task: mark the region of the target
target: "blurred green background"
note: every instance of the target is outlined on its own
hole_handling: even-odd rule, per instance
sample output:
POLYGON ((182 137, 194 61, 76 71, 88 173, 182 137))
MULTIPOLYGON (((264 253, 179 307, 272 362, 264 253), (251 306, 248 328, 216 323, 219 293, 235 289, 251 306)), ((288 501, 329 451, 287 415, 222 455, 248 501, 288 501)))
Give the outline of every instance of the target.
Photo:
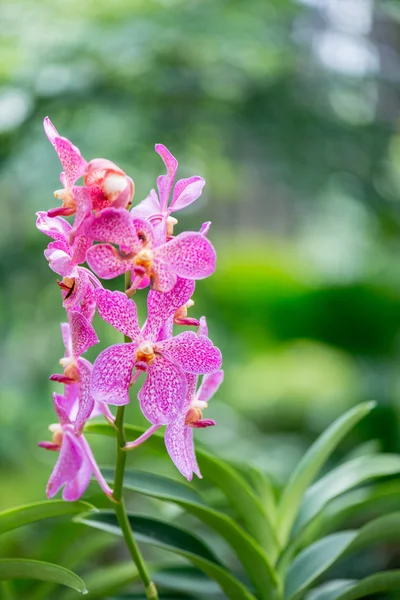
MULTIPOLYGON (((59 161, 42 130, 42 119, 48 114, 60 132, 79 146, 85 158, 106 157, 120 165, 136 182, 136 202, 144 198, 164 168, 153 148, 158 141, 166 145, 180 162, 179 178, 199 174, 208 181, 202 198, 180 215, 177 231, 198 228, 206 219, 214 222, 209 236, 218 250, 218 269, 212 278, 198 283, 191 316, 207 315, 211 337, 224 353, 225 383, 205 415, 218 421, 218 427, 198 432, 197 439, 217 455, 255 465, 271 474, 279 487, 309 444, 338 414, 361 400, 375 398, 380 406, 341 447, 344 456, 356 443, 373 439, 382 450, 399 450, 400 364, 400 135, 398 123, 400 104, 400 4, 394 1, 352 0, 216 0, 3 0, 0 9, 0 160, 1 332, 0 509, 41 499, 56 456, 36 447, 37 441, 48 438, 47 425, 54 420, 50 393, 57 388, 48 380, 63 352, 58 323, 64 319, 54 275, 42 254, 49 240, 35 229, 35 212, 54 206, 53 191, 59 187, 59 161)), ((33 528, 9 539, 9 544, 22 555, 38 557, 42 538, 57 534, 33 528)), ((137 467, 174 473, 168 462, 148 455, 144 447, 128 460, 137 467)), ((113 463, 113 444, 95 439, 93 445, 101 463, 113 463)), ((102 348, 119 340, 119 334, 96 318, 102 348)), ((135 406, 130 406, 129 422, 143 422, 135 406)), ((89 351, 92 360, 101 347, 89 351)))

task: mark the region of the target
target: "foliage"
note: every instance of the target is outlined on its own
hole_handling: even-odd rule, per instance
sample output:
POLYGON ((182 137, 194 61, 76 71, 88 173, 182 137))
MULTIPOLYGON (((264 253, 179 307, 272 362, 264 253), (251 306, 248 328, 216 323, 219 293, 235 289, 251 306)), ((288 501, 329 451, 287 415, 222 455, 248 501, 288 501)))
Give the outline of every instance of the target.
MULTIPOLYGON (((191 485, 153 473, 131 470, 126 472, 124 488, 141 496, 176 505, 180 509, 176 519, 168 521, 134 512, 129 512, 129 521, 138 540, 143 544, 162 549, 163 560, 149 565, 163 597, 168 598, 168 590, 174 590, 179 598, 219 598, 218 587, 231 599, 262 600, 354 600, 370 593, 400 590, 400 573, 394 570, 378 572, 360 580, 340 578, 340 570, 331 571, 337 563, 372 546, 398 540, 400 535, 400 511, 382 509, 382 497, 396 501, 399 487, 400 457, 396 455, 376 454, 351 458, 313 482, 326 462, 349 431, 372 410, 373 402, 359 405, 334 422, 307 451, 278 497, 269 499, 265 506, 257 492, 262 488, 274 488, 265 475, 254 470, 248 480, 235 468, 201 450, 197 452, 199 465, 216 490, 225 496, 224 512, 210 504, 203 495, 191 485), (222 538, 236 556, 233 562, 219 544, 212 551, 208 539, 222 538), (355 506, 362 525, 356 529, 342 528, 355 506), (189 561, 193 567, 186 567, 180 562, 165 560, 164 551, 189 561), (198 523, 205 525, 218 538, 204 538, 198 523), (191 528, 181 526, 186 514, 191 516, 191 528), (270 538, 254 535, 262 530, 270 532, 270 538), (215 588, 204 579, 204 575, 219 586, 215 588)), ((110 536, 122 536, 114 512, 89 509, 83 502, 67 505, 56 502, 24 507, 0 515, 0 526, 6 532, 7 522, 16 527, 15 515, 19 513, 21 526, 37 520, 62 514, 61 506, 68 506, 75 522, 101 531, 110 536)), ((122 590, 135 579, 131 564, 108 565, 100 571, 88 572, 85 578, 89 590, 88 598, 105 598, 122 590)), ((114 437, 114 428, 105 423, 92 422, 86 425, 86 433, 114 437)), ((146 442, 148 450, 164 453, 163 437, 156 433, 146 442)), ((33 593, 34 600, 51 597, 57 588, 44 587, 48 596, 41 595, 39 586, 33 593)), ((25 572, 21 560, 18 564, 19 576, 32 577, 29 560, 25 572)), ((140 428, 126 424, 125 429, 128 436, 140 434, 140 428)), ((62 594, 62 600, 71 600, 77 596, 71 591, 62 594)), ((113 470, 104 468, 106 479, 113 481, 113 470)), ((67 578, 56 580, 68 584, 67 578)), ((39 569, 35 575, 41 577, 39 569)))

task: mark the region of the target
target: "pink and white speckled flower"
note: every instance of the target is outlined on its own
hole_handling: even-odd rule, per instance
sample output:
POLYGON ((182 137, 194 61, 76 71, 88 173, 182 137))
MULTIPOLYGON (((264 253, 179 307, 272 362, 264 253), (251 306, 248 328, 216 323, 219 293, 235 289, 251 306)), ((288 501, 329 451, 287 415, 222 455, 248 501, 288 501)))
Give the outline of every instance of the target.
POLYGON ((134 182, 116 165, 107 159, 94 159, 88 163, 82 156, 79 149, 66 138, 61 137, 47 116, 44 120, 44 127, 46 135, 58 154, 63 170, 60 177, 63 188, 54 193, 55 197, 62 201, 62 206, 49 210, 48 215, 52 217, 61 215, 65 216, 76 215, 72 232, 73 236, 93 210, 98 211, 108 206, 130 207, 134 193, 134 182), (84 176, 84 186, 77 186, 76 182, 84 176))
POLYGON ((139 392, 138 397, 143 414, 154 425, 168 424, 175 420, 181 412, 187 392, 186 374, 210 373, 219 369, 221 364, 221 354, 208 337, 188 331, 167 339, 159 340, 159 334, 164 324, 170 320, 178 309, 190 299, 194 289, 194 282, 180 278, 171 292, 162 293, 151 290, 148 297, 148 318, 142 329, 139 328, 135 303, 120 292, 113 292, 103 289, 95 290, 99 315, 133 341, 131 343, 119 344, 109 347, 101 353, 94 363, 91 381, 91 393, 97 401, 118 405, 129 404, 129 387, 132 381, 132 369, 136 369, 134 381, 142 371, 147 375, 145 381, 139 392))
POLYGON ((150 280, 154 289, 163 292, 168 292, 173 288, 178 277, 194 280, 205 278, 214 273, 216 260, 215 251, 208 239, 199 232, 183 232, 170 241, 159 246, 155 245, 154 232, 150 222, 134 218, 125 210, 110 208, 104 210, 98 215, 93 215, 86 225, 87 234, 91 239, 101 242, 109 242, 93 245, 87 252, 87 261, 92 270, 101 278, 110 279, 128 271, 132 272, 133 282, 129 292, 133 292, 143 280, 150 280))
POLYGON ((172 235, 174 226, 177 222, 175 218, 171 217, 171 214, 193 203, 201 195, 205 182, 203 178, 196 176, 180 180, 176 183, 170 204, 168 205, 178 166, 178 162, 165 146, 161 144, 155 144, 155 150, 161 157, 167 169, 167 173, 158 177, 157 181, 158 195, 153 188, 149 195, 141 202, 130 211, 134 217, 142 218, 150 221, 154 227, 155 231, 155 237, 158 243, 163 243, 172 235))
POLYGON ((48 450, 59 451, 59 457, 47 484, 46 493, 49 499, 54 497, 63 486, 62 498, 67 501, 76 501, 81 497, 87 488, 92 476, 96 478, 101 488, 106 495, 111 496, 112 492, 102 475, 84 435, 76 433, 72 422, 70 413, 71 407, 68 399, 64 396, 57 394, 53 394, 53 403, 59 422, 55 424, 50 425, 49 429, 52 434, 52 442, 41 442, 37 445, 48 450))
POLYGON ((69 315, 69 323, 61 323, 61 329, 65 350, 65 355, 59 362, 64 369, 63 374, 52 374, 50 380, 65 384, 65 402, 69 403, 69 416, 75 413, 74 423, 76 431, 81 431, 85 423, 92 413, 95 405, 95 401, 90 391, 90 379, 92 371, 92 364, 81 356, 90 347, 99 341, 93 328, 89 322, 80 312, 72 311, 69 315))
MULTIPOLYGON (((175 420, 167 425, 165 435, 165 442, 167 450, 172 460, 182 475, 190 481, 194 473, 201 478, 201 474, 197 462, 194 449, 193 428, 204 428, 215 425, 215 421, 208 419, 203 419, 202 411, 207 408, 208 402, 217 391, 223 380, 224 373, 221 369, 204 375, 200 386, 196 392, 198 376, 194 374, 186 374, 187 388, 185 399, 180 412, 175 420)), ((135 448, 147 439, 161 426, 153 424, 141 437, 125 446, 126 450, 135 448)), ((208 334, 206 320, 202 316, 198 332, 199 336, 208 334)))

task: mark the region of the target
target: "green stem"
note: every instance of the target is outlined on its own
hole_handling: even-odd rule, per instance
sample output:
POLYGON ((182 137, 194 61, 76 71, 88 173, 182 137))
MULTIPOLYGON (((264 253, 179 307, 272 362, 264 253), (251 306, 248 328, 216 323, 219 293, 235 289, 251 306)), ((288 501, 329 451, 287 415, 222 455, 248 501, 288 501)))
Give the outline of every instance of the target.
MULTIPOLYGON (((120 406, 117 410, 115 424, 117 435, 117 443, 116 464, 113 493, 114 507, 117 519, 125 540, 125 542, 145 588, 147 598, 150 600, 158 600, 158 593, 155 585, 151 580, 148 572, 145 563, 131 529, 123 497, 123 484, 127 453, 123 451, 126 441, 124 427, 124 406, 120 406)), ((130 285, 130 272, 125 277, 125 289, 128 289, 130 285)), ((130 340, 125 335, 125 342, 129 342, 130 340)))

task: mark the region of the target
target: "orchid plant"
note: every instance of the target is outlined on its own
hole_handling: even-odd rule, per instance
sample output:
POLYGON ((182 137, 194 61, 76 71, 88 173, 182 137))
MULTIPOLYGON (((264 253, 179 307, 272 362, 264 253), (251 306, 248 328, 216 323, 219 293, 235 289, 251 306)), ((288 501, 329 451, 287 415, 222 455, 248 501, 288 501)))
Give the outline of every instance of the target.
MULTIPOLYGON (((204 223, 197 232, 174 233, 178 222, 171 214, 191 204, 200 196, 205 182, 197 176, 175 182, 178 162, 161 143, 155 146, 167 169, 157 180, 157 188, 133 208, 134 182, 117 165, 105 159, 86 160, 71 142, 60 135, 47 117, 44 123, 45 133, 61 159, 61 189, 54 193, 62 205, 37 214, 37 229, 52 239, 44 253, 51 269, 61 278, 57 281, 67 318, 60 326, 65 351, 60 363, 62 372, 49 376, 61 389, 52 395, 56 422, 50 425, 51 440, 38 443, 41 448, 59 453, 45 491, 49 500, 61 492, 63 500, 40 502, 0 513, 0 533, 53 516, 70 515, 89 528, 123 536, 133 562, 111 566, 88 575, 89 598, 107 598, 124 586, 140 581, 148 599, 158 599, 158 587, 165 598, 220 598, 220 592, 233 600, 355 600, 370 594, 400 589, 400 571, 382 571, 361 579, 330 579, 330 568, 344 557, 373 543, 400 540, 400 513, 395 511, 400 495, 400 456, 359 451, 359 456, 348 459, 314 482, 319 472, 347 432, 373 409, 373 403, 359 404, 331 425, 304 455, 284 487, 279 491, 266 474, 256 469, 229 464, 194 447, 194 429, 215 426, 215 421, 202 415, 224 379, 221 353, 209 337, 206 319, 189 316, 196 280, 210 276, 215 271, 216 253, 207 236, 211 223, 204 223), (171 522, 127 512, 122 490, 173 503, 195 519, 197 531, 204 525, 215 532, 236 555, 236 560, 210 549, 201 537, 171 522), (224 510, 219 510, 195 488, 178 480, 150 473, 125 469, 127 453, 144 443, 157 452, 167 453, 181 475, 189 481, 203 476, 225 496, 224 510), (100 341, 93 326, 94 313, 121 333, 124 340, 101 351, 92 365, 83 355, 100 341), (91 433, 117 438, 115 468, 99 468, 87 438, 91 433), (145 563, 137 540, 168 550, 192 563, 190 569, 179 564, 145 563), (137 397, 141 411, 150 425, 145 430, 124 422, 125 406, 134 400, 130 387, 140 381, 137 397), (113 509, 102 511, 81 500, 91 481, 95 481, 113 509), (134 296, 148 287, 146 321, 140 326, 134 296), (335 530, 355 515, 367 519, 374 518, 357 529, 335 530), (124 275, 124 290, 110 291, 103 282, 124 275), (180 325, 189 328, 177 334, 180 325)), ((59 597, 54 584, 63 584, 85 594, 86 586, 75 572, 55 564, 25 559, 0 559, 0 580, 25 579, 43 580, 30 597, 36 600, 59 597)), ((12 588, 4 587, 5 594, 14 600, 12 588)), ((61 597, 73 600, 75 591, 61 597)))

